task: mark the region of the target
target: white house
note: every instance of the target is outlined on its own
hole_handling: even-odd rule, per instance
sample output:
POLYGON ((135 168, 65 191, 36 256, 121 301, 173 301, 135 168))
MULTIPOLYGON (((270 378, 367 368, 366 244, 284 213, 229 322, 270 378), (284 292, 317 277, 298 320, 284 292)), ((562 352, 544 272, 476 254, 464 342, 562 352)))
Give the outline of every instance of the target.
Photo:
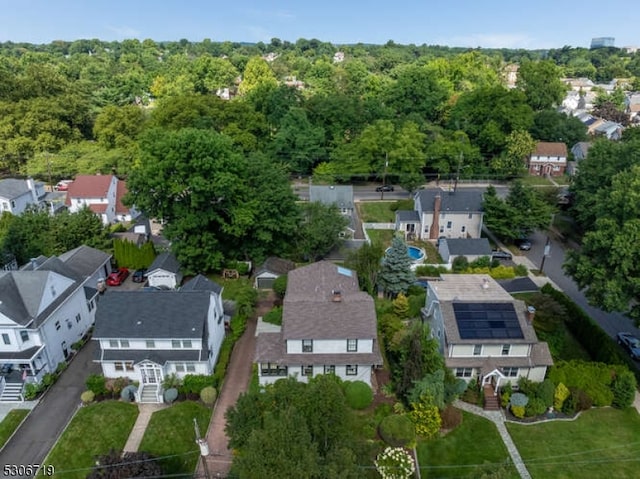
POLYGON ((567 148, 565 143, 559 142, 538 142, 533 153, 527 158, 527 167, 530 175, 541 176, 562 176, 565 172, 567 165, 567 148))
POLYGON ((43 183, 37 182, 30 178, 25 180, 9 178, 0 180, 0 214, 5 211, 17 216, 23 213, 28 206, 42 206, 46 194, 43 183))
POLYGON ((162 291, 109 291, 102 297, 96 320, 93 338, 99 345, 97 359, 106 378, 127 377, 141 384, 136 394, 136 399, 141 402, 162 402, 162 383, 167 375, 173 374, 181 378, 188 374, 212 374, 225 333, 221 295, 213 291, 196 289, 172 292, 162 291))
POLYGON ((443 274, 440 281, 429 281, 423 316, 424 321, 429 324, 432 336, 438 341, 447 367, 451 369, 455 376, 467 381, 477 377, 479 384, 497 387, 510 380, 514 385, 521 376, 534 381, 543 381, 548 366, 553 364, 547 343, 538 341, 532 322, 534 310, 528 309, 523 301, 516 300, 487 274, 443 274))
POLYGON ((64 362, 71 352, 72 345, 83 337, 94 323, 98 293, 95 279, 109 273, 110 255, 84 246, 58 257, 39 257, 18 271, 0 271, 0 362, 2 366, 0 380, 0 401, 20 400, 24 382, 40 382, 46 372, 53 372, 60 362, 64 362))
POLYGON ((149 286, 168 289, 174 289, 178 287, 182 281, 182 275, 180 271, 180 264, 175 256, 169 252, 164 252, 157 256, 147 271, 147 278, 149 286))
POLYGON ((373 369, 383 364, 377 340, 376 316, 373 298, 359 289, 356 272, 325 261, 321 261, 289 272, 287 290, 284 300, 282 326, 278 332, 260 332, 257 337, 255 361, 258 365, 258 374, 260 385, 272 383, 281 378, 291 376, 306 383, 308 378, 318 374, 334 374, 346 381, 360 380, 370 385, 373 369))
POLYGON ((68 186, 66 204, 70 212, 76 212, 85 207, 89 207, 89 209, 101 218, 102 222, 106 225, 118 222, 128 222, 140 214, 133 208, 128 208, 123 205, 121 200, 127 191, 125 182, 112 175, 78 175, 68 186))
POLYGON ((450 238, 480 238, 482 229, 483 217, 482 208, 484 188, 468 188, 464 187, 447 191, 440 188, 428 188, 418 191, 414 197, 414 211, 396 211, 396 231, 403 231, 407 239, 429 239, 434 240, 441 237, 450 238))

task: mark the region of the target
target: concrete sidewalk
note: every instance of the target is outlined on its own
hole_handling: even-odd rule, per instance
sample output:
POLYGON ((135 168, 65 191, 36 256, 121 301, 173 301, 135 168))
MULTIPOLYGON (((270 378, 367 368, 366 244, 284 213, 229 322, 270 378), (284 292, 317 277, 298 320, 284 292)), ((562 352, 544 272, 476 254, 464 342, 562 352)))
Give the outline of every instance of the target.
POLYGON ((137 403, 139 413, 133 428, 124 447, 123 452, 137 452, 152 415, 155 412, 165 408, 167 406, 163 404, 155 404, 137 403))

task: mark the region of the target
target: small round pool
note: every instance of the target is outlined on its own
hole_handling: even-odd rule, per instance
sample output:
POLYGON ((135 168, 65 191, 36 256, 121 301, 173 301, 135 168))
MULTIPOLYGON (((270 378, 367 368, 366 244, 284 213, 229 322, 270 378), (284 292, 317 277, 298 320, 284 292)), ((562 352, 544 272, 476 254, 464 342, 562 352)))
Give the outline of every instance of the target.
MULTIPOLYGON (((407 246, 408 254, 414 263, 417 264, 422 263, 426 257, 426 253, 423 249, 413 246, 407 246)), ((388 249, 384 251, 387 255, 391 248, 387 248, 388 249)))

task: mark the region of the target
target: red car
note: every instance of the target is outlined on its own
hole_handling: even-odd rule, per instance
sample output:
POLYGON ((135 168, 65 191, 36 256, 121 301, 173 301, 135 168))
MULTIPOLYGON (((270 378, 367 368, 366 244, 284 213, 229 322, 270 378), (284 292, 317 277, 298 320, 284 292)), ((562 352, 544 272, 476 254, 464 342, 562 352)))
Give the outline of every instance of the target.
POLYGON ((108 277, 106 281, 107 285, 112 286, 118 286, 122 284, 129 275, 129 269, 122 267, 111 273, 108 277))

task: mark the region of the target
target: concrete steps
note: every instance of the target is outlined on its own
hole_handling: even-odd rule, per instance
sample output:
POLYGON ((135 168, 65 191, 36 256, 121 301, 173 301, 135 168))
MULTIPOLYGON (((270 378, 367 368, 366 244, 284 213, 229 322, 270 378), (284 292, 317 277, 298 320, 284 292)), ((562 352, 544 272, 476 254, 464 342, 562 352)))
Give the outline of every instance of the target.
POLYGON ((485 399, 484 410, 492 411, 496 411, 500 410, 500 403, 499 396, 495 394, 494 388, 490 385, 486 385, 484 388, 484 397, 485 399))
POLYGON ((156 392, 158 391, 158 387, 154 385, 144 385, 140 393, 140 403, 159 403, 158 396, 157 398, 156 392))
POLYGON ((22 402, 23 400, 22 394, 23 384, 21 383, 6 383, 3 391, 0 397, 0 402, 22 402))

